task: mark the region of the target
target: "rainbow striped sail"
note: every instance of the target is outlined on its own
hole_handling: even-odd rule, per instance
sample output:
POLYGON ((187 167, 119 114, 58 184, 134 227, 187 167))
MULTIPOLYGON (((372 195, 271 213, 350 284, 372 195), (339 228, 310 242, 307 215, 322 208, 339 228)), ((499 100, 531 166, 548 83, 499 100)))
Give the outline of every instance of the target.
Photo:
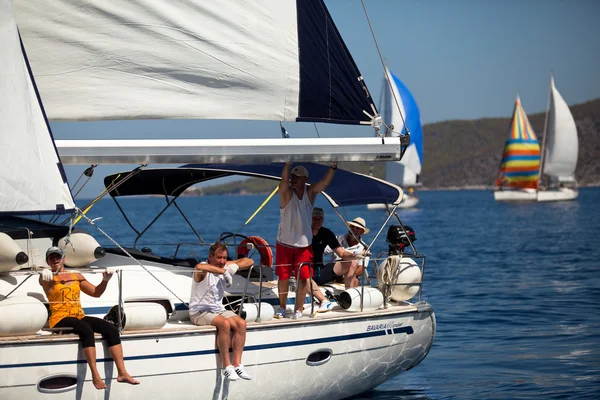
POLYGON ((514 109, 510 133, 504 149, 503 157, 500 166, 499 174, 496 180, 496 185, 501 187, 524 188, 537 189, 540 164, 540 147, 536 136, 521 105, 519 97, 517 97, 514 109))

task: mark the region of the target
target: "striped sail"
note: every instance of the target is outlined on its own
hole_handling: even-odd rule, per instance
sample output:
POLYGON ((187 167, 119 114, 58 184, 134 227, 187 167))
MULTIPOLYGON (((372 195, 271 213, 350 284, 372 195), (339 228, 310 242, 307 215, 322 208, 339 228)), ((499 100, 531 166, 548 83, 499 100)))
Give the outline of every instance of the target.
POLYGON ((505 146, 502 160, 500 165, 499 174, 496 180, 496 185, 501 187, 524 188, 531 188, 536 189, 538 185, 538 181, 540 162, 540 147, 536 136, 521 105, 520 99, 517 97, 514 110, 509 137, 505 146))

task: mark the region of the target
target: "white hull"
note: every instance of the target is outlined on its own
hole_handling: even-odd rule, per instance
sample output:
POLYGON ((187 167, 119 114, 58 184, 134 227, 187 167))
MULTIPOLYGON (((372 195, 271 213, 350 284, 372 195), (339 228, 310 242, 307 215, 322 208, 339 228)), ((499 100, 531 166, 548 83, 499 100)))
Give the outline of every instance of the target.
MULTIPOLYGON (((416 206, 419 202, 419 198, 415 196, 412 196, 405 194, 402 201, 401 202, 398 207, 399 208, 411 208, 416 206)), ((384 204, 368 204, 367 207, 370 210, 377 210, 382 209, 393 208, 392 204, 387 206, 384 204)))
MULTIPOLYGON (((0 399, 28 399, 47 398, 48 394, 38 387, 39 383, 51 376, 73 377, 71 385, 51 395, 55 399, 136 398, 172 398, 175 392, 177 398, 186 399, 343 398, 369 390, 393 376, 417 365, 429 353, 435 333, 435 316, 431 307, 424 302, 418 306, 402 302, 376 311, 349 312, 339 307, 311 318, 307 309, 304 319, 297 321, 289 319, 249 322, 243 362, 254 379, 250 381, 223 382, 213 327, 196 327, 184 318, 187 312, 177 311, 163 328, 138 331, 124 331, 121 337, 128 371, 142 383, 136 386, 116 382, 116 370, 103 341, 97 336, 98 369, 103 378, 110 377, 107 392, 94 389, 77 336, 50 334, 44 331, 27 336, 0 338, 0 399), (308 365, 307 357, 318 350, 332 356, 320 365, 308 365)), ((166 299, 175 305, 189 299, 191 269, 143 261, 144 265, 180 298, 176 297, 138 266, 129 264, 126 258, 109 253, 105 258, 93 262, 100 267, 118 266, 123 269, 123 301, 138 299, 166 299)), ((15 271, 6 279, 0 279, 0 293, 5 295, 19 285, 14 295, 27 295, 43 299, 37 272, 23 271, 15 271)), ((117 304, 117 282, 114 278, 101 298, 90 298, 82 294, 81 301, 87 315, 102 316, 111 305, 117 304)), ((235 275, 231 293, 243 290, 244 278, 235 275)), ((83 272, 87 279, 93 283, 100 279, 99 272, 83 272)), ((272 284, 266 284, 262 294, 273 298, 272 284)), ((254 281, 248 292, 257 294, 254 281)))
MULTIPOLYGON (((391 377, 417 365, 427 354, 431 346, 435 329, 435 319, 432 309, 418 313, 413 305, 368 313, 333 312, 327 315, 297 321, 249 323, 243 361, 248 371, 254 377, 252 381, 223 382, 215 346, 215 333, 212 327, 196 327, 188 323, 175 328, 135 334, 129 333, 122 336, 125 358, 129 372, 142 382, 138 387, 116 382, 116 370, 102 341, 97 341, 99 371, 103 377, 109 376, 107 393, 113 398, 172 398, 175 389, 179 399, 206 399, 323 398, 333 399, 351 396, 373 388, 391 377), (331 351, 331 358, 322 365, 307 365, 307 358, 311 353, 323 350, 331 351)), ((74 376, 78 381, 64 392, 52 394, 55 399, 87 398, 105 399, 105 393, 94 388, 76 336, 68 334, 64 337, 54 335, 45 337, 5 338, 0 341, 2 375, 0 379, 0 399, 24 399, 48 398, 37 387, 39 381, 52 376, 74 376)))
POLYGON ((496 201, 518 202, 523 201, 537 201, 537 194, 535 189, 521 189, 519 190, 500 190, 494 191, 494 197, 496 201))
POLYGON ((556 189, 550 189, 537 192, 537 201, 541 202, 566 201, 573 200, 578 197, 578 190, 569 188, 560 188, 556 189))

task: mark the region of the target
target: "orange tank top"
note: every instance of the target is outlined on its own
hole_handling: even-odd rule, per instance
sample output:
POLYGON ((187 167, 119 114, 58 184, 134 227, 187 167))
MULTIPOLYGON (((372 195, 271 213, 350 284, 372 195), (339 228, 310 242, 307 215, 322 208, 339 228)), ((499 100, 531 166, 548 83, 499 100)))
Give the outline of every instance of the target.
POLYGON ((53 277, 54 283, 47 295, 49 302, 51 314, 49 321, 50 328, 54 327, 59 321, 66 317, 74 317, 80 319, 82 319, 85 315, 80 303, 80 285, 75 275, 71 273, 71 280, 59 280, 57 275, 53 277))

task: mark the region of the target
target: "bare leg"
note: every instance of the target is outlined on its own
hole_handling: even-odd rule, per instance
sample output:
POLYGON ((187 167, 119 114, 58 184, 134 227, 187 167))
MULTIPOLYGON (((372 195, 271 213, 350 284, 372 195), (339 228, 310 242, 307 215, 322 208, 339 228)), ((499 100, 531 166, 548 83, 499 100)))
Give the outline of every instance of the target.
POLYGON ((289 279, 279 279, 278 282, 278 290, 280 303, 280 307, 284 309, 286 308, 286 304, 288 295, 289 287, 289 279))
POLYGON ((223 369, 231 364, 229 353, 229 345, 231 340, 230 336, 231 326, 229 320, 222 316, 217 316, 212 320, 211 324, 217 328, 217 336, 216 340, 218 349, 221 357, 222 367, 223 369))
POLYGON ((91 346, 83 348, 83 353, 91 370, 93 383, 96 389, 106 389, 107 387, 105 383, 101 378, 97 369, 96 360, 96 350, 95 346, 91 346))
POLYGON ((321 304, 325 299, 325 297, 314 280, 311 280, 312 284, 313 297, 316 298, 321 304))
POLYGON ((117 381, 131 384, 136 385, 140 383, 140 382, 133 378, 127 371, 124 364, 123 352, 121 343, 113 346, 109 347, 109 351, 116 365, 118 374, 117 381))
POLYGON ((298 310, 302 311, 304 308, 304 303, 305 299, 308 289, 308 279, 300 279, 298 283, 298 289, 296 295, 296 306, 295 310, 298 311, 298 310))
POLYGON ((334 269, 334 273, 339 276, 344 276, 344 283, 346 289, 358 286, 358 281, 355 275, 358 265, 356 261, 349 262, 339 262, 335 264, 334 269))
POLYGON ((232 340, 232 347, 233 351, 232 358, 232 364, 235 366, 239 366, 241 363, 242 353, 244 348, 246 337, 246 321, 238 316, 234 316, 236 317, 229 318, 230 324, 233 331, 232 340))

